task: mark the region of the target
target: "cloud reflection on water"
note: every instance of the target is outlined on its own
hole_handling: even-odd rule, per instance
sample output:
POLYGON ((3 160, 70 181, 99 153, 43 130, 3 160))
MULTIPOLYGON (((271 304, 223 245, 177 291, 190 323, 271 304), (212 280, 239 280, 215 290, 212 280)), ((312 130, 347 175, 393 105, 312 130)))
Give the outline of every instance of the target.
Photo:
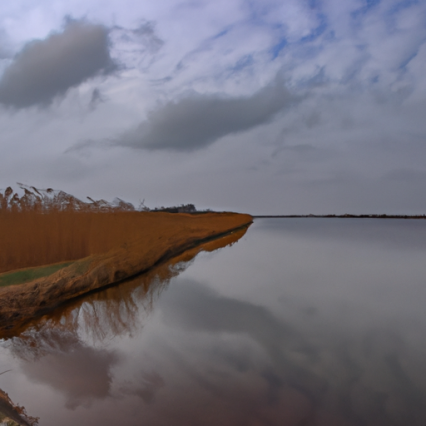
POLYGON ((168 265, 134 281, 84 298, 35 323, 20 336, 13 339, 12 348, 27 379, 48 385, 46 392, 59 392, 66 397, 66 407, 75 409, 71 412, 60 406, 47 408, 42 420, 45 425, 99 424, 106 426, 118 424, 154 426, 168 424, 189 426, 194 425, 377 426, 422 425, 426 419, 426 349, 422 311, 412 308, 412 302, 425 296, 425 289, 400 281, 400 276, 393 273, 383 278, 384 271, 396 262, 398 268, 415 268, 416 274, 422 274, 421 255, 413 256, 421 242, 415 234, 421 232, 420 221, 413 226, 407 222, 349 222, 304 221, 255 223, 244 243, 223 254, 199 259, 192 268, 184 271, 194 254, 178 259, 172 268, 168 265), (87 365, 100 363, 87 376, 94 382, 92 387, 83 388, 87 365), (377 298, 371 303, 371 293, 365 292, 364 284, 377 289, 377 298), (258 275, 259 263, 251 261, 251 252, 267 267, 258 275), (329 274, 329 263, 342 269, 340 274, 329 274), (198 264, 205 275, 192 274, 198 264), (385 244, 386 239, 400 242, 392 246, 385 244), (204 272, 210 268, 218 273, 212 276, 204 272), (333 281, 331 288, 325 286, 326 279, 333 281), (285 253, 281 260, 271 254, 285 253), (353 269, 354 258, 362 264, 353 269), (280 280, 277 287, 270 283, 275 279, 280 280), (392 289, 392 298, 384 297, 392 289), (376 267, 372 270, 366 258, 376 267), (342 254, 336 263, 336 253, 342 254))
POLYGON ((29 380, 46 384, 66 396, 66 408, 73 409, 81 405, 89 407, 94 400, 133 394, 137 396, 147 403, 152 401, 157 390, 165 384, 158 372, 146 371, 141 374, 142 385, 124 382, 119 385, 118 392, 112 393, 111 388, 113 366, 126 361, 119 349, 98 348, 98 345, 121 336, 132 336, 140 332, 151 312, 156 300, 169 283, 171 279, 186 269, 200 251, 212 251, 238 241, 246 232, 246 228, 199 246, 146 273, 126 282, 75 300, 31 323, 19 335, 11 338, 9 346, 13 354, 21 360, 21 369, 29 380), (91 345, 83 337, 90 337, 91 345))
MULTIPOLYGON (((247 398, 245 402, 251 409, 240 413, 238 420, 242 424, 251 424, 322 425, 391 425, 419 424, 426 415, 426 377, 416 376, 417 368, 424 370, 421 353, 415 353, 403 334, 391 324, 368 330, 355 328, 353 334, 345 336, 334 330, 327 330, 325 323, 317 336, 311 336, 298 326, 298 317, 291 322, 280 320, 264 307, 221 296, 197 282, 184 281, 178 278, 176 283, 161 300, 161 307, 165 321, 173 328, 179 328, 192 335, 192 339, 205 343, 203 348, 191 347, 202 361, 204 369, 203 380, 209 379, 211 389, 220 389, 220 398, 235 401, 247 398), (240 378, 242 373, 257 383, 254 400, 250 400, 250 386, 240 378), (245 340, 242 349, 231 342, 245 340), (237 396, 225 382, 231 382, 236 388, 237 396), (211 372, 220 365, 216 376, 211 372)), ((231 404, 220 418, 227 418, 235 409, 231 404)))
POLYGON ((26 362, 22 363, 22 370, 29 380, 46 384, 65 395, 66 399, 66 408, 73 409, 80 405, 89 406, 93 399, 103 399, 110 395, 111 380, 111 368, 121 359, 114 352, 102 349, 97 349, 81 345, 78 345, 65 351, 59 351, 47 354, 34 362, 26 362))

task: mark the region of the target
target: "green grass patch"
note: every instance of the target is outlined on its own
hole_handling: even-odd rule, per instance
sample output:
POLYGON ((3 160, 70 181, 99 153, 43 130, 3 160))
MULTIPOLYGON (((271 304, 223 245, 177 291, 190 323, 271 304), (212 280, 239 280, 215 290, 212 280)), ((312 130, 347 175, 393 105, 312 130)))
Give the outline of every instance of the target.
POLYGON ((61 269, 71 265, 75 261, 70 261, 72 262, 59 263, 40 267, 23 269, 18 270, 1 274, 0 275, 0 287, 4 287, 14 285, 23 284, 34 280, 39 278, 44 277, 51 275, 61 269))

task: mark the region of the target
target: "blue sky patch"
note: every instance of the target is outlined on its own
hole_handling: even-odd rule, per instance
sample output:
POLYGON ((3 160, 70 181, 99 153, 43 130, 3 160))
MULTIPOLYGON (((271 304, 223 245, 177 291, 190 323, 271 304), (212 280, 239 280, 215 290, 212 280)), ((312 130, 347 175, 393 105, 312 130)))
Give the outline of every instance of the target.
POLYGON ((286 39, 287 38, 282 38, 278 43, 273 46, 271 50, 272 58, 273 60, 277 58, 280 53, 285 47, 288 43, 286 39))
POLYGON ((323 34, 326 30, 328 26, 327 24, 327 20, 325 15, 321 13, 317 13, 317 17, 320 23, 319 24, 310 34, 306 36, 301 39, 302 42, 309 42, 314 40, 323 34))

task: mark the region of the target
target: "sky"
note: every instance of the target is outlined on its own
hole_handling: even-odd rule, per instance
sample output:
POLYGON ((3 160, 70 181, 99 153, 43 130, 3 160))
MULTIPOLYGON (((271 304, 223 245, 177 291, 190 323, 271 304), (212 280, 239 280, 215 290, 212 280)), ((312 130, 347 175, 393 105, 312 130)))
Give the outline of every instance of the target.
POLYGON ((42 188, 61 189, 76 196, 110 200, 116 197, 151 208, 192 203, 199 209, 229 210, 258 214, 361 213, 426 214, 426 4, 426 0, 159 0, 155 1, 101 0, 17 0, 3 4, 0 12, 0 188, 16 187, 16 181, 42 188))

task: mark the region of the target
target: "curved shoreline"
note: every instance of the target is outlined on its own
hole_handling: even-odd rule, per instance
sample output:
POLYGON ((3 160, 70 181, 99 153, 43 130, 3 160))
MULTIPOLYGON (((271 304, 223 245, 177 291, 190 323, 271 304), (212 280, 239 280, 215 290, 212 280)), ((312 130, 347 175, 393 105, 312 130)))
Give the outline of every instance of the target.
POLYGON ((197 216, 181 214, 156 213, 146 218, 150 220, 150 227, 145 236, 133 239, 106 253, 91 256, 81 259, 49 276, 26 283, 0 288, 0 331, 1 335, 11 333, 15 328, 32 318, 52 309, 66 301, 98 289, 118 283, 124 280, 145 272, 173 257, 210 240, 219 238, 239 229, 247 227, 252 223, 251 215, 232 213, 213 213, 197 216))

